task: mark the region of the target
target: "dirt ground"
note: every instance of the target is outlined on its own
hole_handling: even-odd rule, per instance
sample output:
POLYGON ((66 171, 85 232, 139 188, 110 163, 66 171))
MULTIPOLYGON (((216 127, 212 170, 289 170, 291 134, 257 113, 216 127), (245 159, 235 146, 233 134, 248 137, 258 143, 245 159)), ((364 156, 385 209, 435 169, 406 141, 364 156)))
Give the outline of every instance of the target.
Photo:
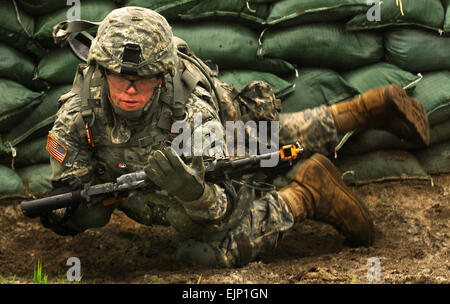
POLYGON ((196 282, 200 279, 200 283, 284 283, 292 284, 325 283, 368 283, 368 271, 374 279, 373 283, 450 283, 449 243, 450 191, 450 175, 433 176, 433 183, 421 181, 389 182, 353 187, 354 192, 364 199, 373 215, 376 228, 376 243, 368 248, 352 248, 347 246, 343 237, 328 225, 311 221, 296 224, 290 233, 280 243, 277 249, 263 256, 257 261, 239 269, 212 269, 182 264, 175 261, 174 253, 177 242, 177 233, 171 228, 154 226, 148 227, 135 223, 117 210, 108 225, 99 229, 91 229, 84 233, 73 237, 61 237, 42 227, 37 219, 29 219, 22 215, 17 201, 0 201, 0 275, 10 282, 15 274, 15 283, 32 283, 33 270, 38 261, 42 261, 43 272, 47 274, 49 282, 55 283, 62 279, 69 268, 66 264, 68 257, 78 257, 81 262, 82 283, 183 283, 196 282), (379 261, 378 273, 374 267, 378 265, 369 261, 379 261), (380 274, 377 281, 376 273, 380 274))

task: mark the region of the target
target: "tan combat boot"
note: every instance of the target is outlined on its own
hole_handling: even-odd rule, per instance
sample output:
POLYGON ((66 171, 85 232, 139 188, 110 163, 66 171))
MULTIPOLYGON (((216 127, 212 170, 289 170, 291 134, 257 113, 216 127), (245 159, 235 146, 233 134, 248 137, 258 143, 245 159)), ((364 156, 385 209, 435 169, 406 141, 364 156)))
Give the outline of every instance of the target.
POLYGON ((293 182, 278 191, 283 200, 288 206, 296 221, 300 221, 307 218, 325 222, 332 225, 345 236, 352 245, 359 246, 368 246, 372 244, 374 239, 374 232, 373 223, 368 211, 363 203, 351 193, 351 191, 344 183, 337 169, 329 159, 321 154, 316 153, 302 164, 295 175, 293 182))
POLYGON ((417 100, 408 96, 404 89, 400 86, 396 84, 386 86, 372 89, 368 91, 356 98, 338 103, 328 107, 333 117, 338 132, 343 134, 356 128, 371 128, 384 129, 406 139, 414 144, 423 145, 430 145, 430 140, 428 116, 422 104, 417 100))

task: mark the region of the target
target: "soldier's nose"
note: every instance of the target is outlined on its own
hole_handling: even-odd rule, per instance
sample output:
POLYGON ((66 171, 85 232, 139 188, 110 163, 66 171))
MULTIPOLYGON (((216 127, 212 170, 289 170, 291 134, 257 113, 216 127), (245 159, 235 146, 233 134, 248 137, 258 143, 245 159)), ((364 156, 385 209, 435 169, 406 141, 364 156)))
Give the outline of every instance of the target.
POLYGON ((134 84, 130 84, 130 85, 126 91, 126 93, 131 94, 129 95, 133 94, 136 94, 137 92, 136 88, 135 88, 134 84))

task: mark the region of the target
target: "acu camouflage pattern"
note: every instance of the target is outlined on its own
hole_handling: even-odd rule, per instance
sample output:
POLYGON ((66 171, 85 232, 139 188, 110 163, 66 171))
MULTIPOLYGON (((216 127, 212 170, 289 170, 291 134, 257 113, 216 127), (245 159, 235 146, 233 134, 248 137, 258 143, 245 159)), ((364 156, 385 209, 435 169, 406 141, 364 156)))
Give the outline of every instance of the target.
POLYGON ((68 151, 67 155, 62 165, 50 156, 50 161, 52 168, 52 181, 63 181, 71 184, 74 188, 83 183, 90 182, 95 163, 91 162, 90 151, 83 147, 87 141, 80 142, 80 138, 85 134, 79 134, 74 120, 79 116, 79 109, 81 101, 80 97, 71 91, 69 92, 61 96, 59 100, 60 104, 52 130, 48 133, 60 142, 68 151))
MULTIPOLYGON (((188 250, 183 242, 177 253, 178 258, 195 261, 217 267, 233 267, 246 264, 264 252, 275 247, 285 231, 293 227, 294 219, 287 206, 272 186, 262 190, 252 186, 254 176, 247 176, 234 184, 238 194, 237 200, 232 200, 221 185, 207 183, 212 190, 207 192, 198 200, 191 202, 180 202, 162 194, 150 185, 140 191, 131 191, 126 202, 107 206, 98 204, 91 208, 82 203, 65 225, 80 232, 92 227, 100 227, 108 222, 114 209, 118 208, 135 220, 146 225, 171 225, 192 245, 188 250), (198 260, 199 253, 204 251, 206 245, 213 257, 198 260)), ((140 120, 134 123, 119 120, 111 110, 101 81, 95 81, 91 91, 91 98, 96 101, 95 113, 96 121, 92 128, 95 145, 94 153, 86 142, 86 136, 75 124, 80 118, 81 97, 71 91, 61 98, 61 106, 50 134, 68 149, 68 155, 62 164, 52 158, 53 181, 69 180, 76 184, 85 183, 99 183, 113 180, 120 175, 142 168, 151 152, 163 146, 172 139, 170 118, 171 112, 170 106, 160 101, 170 99, 170 94, 162 90, 161 97, 140 120), (120 167, 120 162, 126 166, 120 167)), ((278 116, 279 103, 268 84, 254 81, 240 92, 223 83, 219 88, 222 94, 220 103, 222 112, 220 117, 213 105, 213 96, 202 86, 198 85, 188 99, 186 106, 186 122, 196 131, 194 115, 202 112, 202 123, 223 127, 220 119, 229 118, 235 120, 243 119, 280 120, 280 138, 288 143, 299 140, 307 147, 317 150, 324 150, 320 145, 327 145, 335 140, 335 131, 325 108, 278 116)), ((216 156, 228 156, 224 142, 204 153, 216 156)), ((102 77, 97 72, 93 77, 102 77)), ((207 142, 206 133, 202 139, 207 142)))
POLYGON ((338 143, 337 131, 331 114, 326 106, 323 105, 318 107, 297 112, 289 113, 281 113, 279 118, 280 122, 280 128, 279 137, 280 145, 290 144, 298 142, 304 147, 303 157, 308 157, 315 153, 320 153, 326 155, 331 155, 333 154, 338 143))
POLYGON ((218 264, 224 267, 232 267, 244 265, 254 260, 263 253, 273 249, 277 246, 278 241, 282 239, 284 232, 290 229, 294 224, 294 218, 287 206, 275 190, 273 190, 261 197, 255 199, 254 189, 250 186, 244 186, 239 202, 247 205, 246 211, 241 218, 237 221, 237 225, 229 230, 225 230, 221 233, 213 234, 210 243, 216 254, 218 264), (225 231, 225 237, 214 239, 214 237, 223 235, 225 231))
POLYGON ((294 219, 287 206, 277 192, 269 187, 264 191, 257 190, 249 183, 241 181, 241 185, 238 194, 237 205, 225 221, 219 222, 208 226, 206 231, 199 230, 191 239, 181 243, 176 253, 177 259, 198 262, 209 266, 222 267, 231 267, 242 266, 254 260, 263 253, 275 248, 283 236, 285 231, 289 230, 294 225, 294 219), (212 257, 205 256, 208 251, 213 252, 212 257))
POLYGON ((275 97, 273 90, 270 85, 262 81, 255 81, 248 84, 239 92, 229 85, 216 79, 216 85, 220 88, 221 98, 220 105, 222 122, 239 120, 244 122, 251 121, 279 121, 280 132, 279 133, 279 139, 280 145, 293 144, 297 142, 301 143, 305 149, 303 155, 306 157, 316 153, 321 153, 325 155, 332 155, 338 142, 337 132, 333 118, 327 107, 323 105, 315 108, 297 112, 289 113, 280 113, 282 106, 281 101, 275 97))
POLYGON ((238 101, 241 106, 241 120, 244 122, 251 121, 277 121, 278 119, 281 108, 281 101, 275 97, 273 90, 270 85, 262 81, 254 81, 246 85, 241 91, 238 96, 238 101))
MULTIPOLYGON (((258 201, 251 187, 241 187, 239 198, 235 203, 231 201, 221 186, 208 183, 212 190, 207 192, 208 197, 202 197, 195 201, 182 204, 174 199, 160 194, 150 187, 143 191, 132 191, 126 202, 119 205, 105 206, 98 204, 90 208, 83 203, 66 223, 67 227, 80 231, 93 227, 100 227, 107 224, 114 208, 118 208, 135 220, 146 225, 171 225, 186 239, 193 239, 211 246, 216 256, 217 266, 228 267, 244 264, 268 248, 274 247, 282 232, 293 224, 292 216, 275 190, 258 201), (239 205, 241 212, 233 212, 239 205)), ((95 183, 110 181, 122 174, 130 172, 142 167, 151 151, 160 148, 159 144, 148 147, 131 147, 125 143, 121 145, 113 144, 112 128, 108 126, 103 107, 96 108, 96 122, 92 129, 95 140, 95 156, 87 144, 85 134, 79 133, 75 122, 80 114, 80 96, 70 92, 62 97, 62 104, 58 112, 56 121, 50 133, 68 148, 68 157, 61 165, 57 160, 51 159, 54 181, 70 177, 84 183, 88 182, 95 183), (104 173, 99 175, 94 165, 102 164, 104 173), (121 162, 126 163, 127 168, 120 168, 116 165, 121 162)), ((202 113, 203 123, 219 122, 219 117, 209 102, 212 98, 208 91, 199 85, 194 91, 187 103, 187 121, 190 125, 194 123, 194 113, 202 113)), ((170 135, 167 131, 158 127, 157 122, 166 105, 159 103, 144 119, 143 123, 133 127, 142 127, 149 132, 157 128, 163 134, 170 135)), ((93 89, 93 96, 101 96, 99 87, 93 89)), ((222 155, 227 155, 226 146, 222 144, 222 155)), ((214 155, 218 153, 217 146, 210 153, 214 155)), ((125 124, 121 127, 134 128, 125 124)))
POLYGON ((141 54, 140 63, 136 66, 138 75, 143 76, 170 72, 172 76, 175 75, 178 60, 177 51, 170 26, 164 17, 153 11, 145 8, 129 6, 117 9, 108 14, 99 26, 97 34, 92 43, 88 57, 88 64, 95 62, 101 66, 116 73, 120 73, 122 66, 122 55, 126 44, 136 44, 140 46, 141 50, 141 54))
MULTIPOLYGON (((284 235, 294 224, 294 218, 287 205, 278 194, 274 187, 269 187, 263 191, 259 191, 250 184, 256 180, 251 175, 248 181, 244 178, 240 183, 238 198, 228 217, 225 215, 224 219, 206 227, 199 226, 192 222, 187 226, 188 220, 183 220, 183 210, 175 217, 179 219, 185 232, 195 232, 187 235, 191 240, 181 244, 177 254, 177 258, 189 260, 213 266, 228 267, 242 266, 255 259, 261 254, 275 248, 284 235), (203 252, 213 251, 215 259, 208 259, 203 252)), ((240 93, 236 95, 232 88, 226 84, 221 84, 227 91, 228 100, 222 100, 221 107, 229 105, 228 117, 245 117, 236 105, 241 102, 242 98, 253 99, 244 106, 250 105, 248 115, 251 119, 270 120, 277 117, 280 122, 280 145, 301 142, 305 148, 304 158, 317 152, 327 155, 331 154, 338 142, 337 133, 332 116, 327 107, 323 106, 299 112, 278 115, 280 109, 279 100, 271 105, 269 103, 276 100, 271 88, 263 82, 253 82, 246 86, 240 93), (257 110, 265 107, 270 110, 265 113, 257 110), (229 96, 237 96, 233 101, 229 96)))
MULTIPOLYGON (((108 106, 109 102, 101 92, 102 86, 92 88, 91 97, 101 97, 98 107, 94 108, 96 121, 91 130, 94 138, 95 148, 93 152, 86 141, 86 135, 79 131, 77 122, 80 118, 81 97, 71 92, 63 96, 56 120, 50 134, 68 149, 68 155, 61 165, 56 159, 50 159, 53 171, 52 181, 59 181, 71 179, 72 184, 91 183, 100 183, 114 180, 119 176, 143 168, 151 152, 162 147, 172 140, 175 135, 171 133, 170 110, 166 104, 159 102, 152 105, 152 110, 139 120, 134 123, 120 120, 116 118, 113 125, 108 124, 108 115, 114 115, 108 106), (101 175, 97 168, 101 168, 101 175), (169 119, 169 123, 164 122, 169 119)), ((196 220, 214 220, 221 217, 227 209, 228 203, 223 189, 216 185, 211 185, 213 197, 203 197, 201 202, 190 202, 188 213, 196 220)), ((216 121, 221 126, 218 115, 209 103, 204 100, 205 96, 211 97, 204 88, 198 86, 188 100, 186 121, 190 124, 194 121, 193 115, 201 112, 204 124, 216 121)), ((135 196, 129 205, 132 210, 128 211, 139 221, 149 224, 151 219, 159 223, 169 223, 166 219, 156 220, 153 214, 142 214, 142 211, 165 210, 157 207, 143 208, 137 205, 135 196)), ((80 223, 80 217, 88 216, 86 212, 79 211, 66 223, 73 228, 82 231, 93 225, 82 227, 76 223, 80 223)), ((164 201, 167 206, 179 203, 166 196, 164 201)), ((110 217, 109 209, 102 214, 103 210, 97 210, 100 217, 110 217)), ((214 155, 220 147, 216 146, 210 151, 214 155)), ((225 145, 223 145, 222 155, 226 155, 225 145)), ((149 185, 150 194, 156 190, 149 185)), ((146 201, 153 197, 151 196, 143 196, 146 201)), ((144 204, 154 204, 151 200, 144 204)), ((120 208, 126 209, 126 204, 120 208)), ((194 133, 195 128, 191 126, 194 133)))
POLYGON ((234 88, 216 78, 214 79, 215 83, 221 97, 220 103, 220 111, 222 122, 231 121, 243 121, 244 123, 250 121, 276 121, 278 120, 281 107, 281 101, 275 97, 273 90, 270 85, 262 81, 254 81, 249 83, 239 92, 234 88))

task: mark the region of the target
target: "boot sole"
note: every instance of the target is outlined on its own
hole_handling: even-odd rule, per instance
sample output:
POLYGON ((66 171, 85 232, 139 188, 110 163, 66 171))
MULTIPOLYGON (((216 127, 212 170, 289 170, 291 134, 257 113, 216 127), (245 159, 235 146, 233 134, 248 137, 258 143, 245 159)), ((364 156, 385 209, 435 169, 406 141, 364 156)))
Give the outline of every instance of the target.
POLYGON ((336 184, 340 188, 350 197, 354 198, 359 209, 367 224, 368 230, 364 233, 365 237, 363 238, 355 238, 343 232, 346 237, 351 244, 357 246, 363 245, 364 246, 369 246, 373 244, 375 237, 374 229, 374 225, 369 211, 363 202, 357 197, 353 194, 351 190, 347 187, 343 181, 339 172, 330 160, 326 157, 318 153, 317 153, 312 156, 309 159, 313 161, 324 169, 331 174, 332 179, 336 184))
POLYGON ((427 147, 430 143, 430 134, 428 116, 425 109, 421 103, 417 100, 408 96, 404 90, 399 86, 399 88, 395 90, 395 92, 389 99, 398 112, 402 115, 408 125, 416 132, 416 136, 410 136, 409 140, 412 140, 421 145, 426 145, 427 147), (417 135, 421 141, 417 142, 417 135))

